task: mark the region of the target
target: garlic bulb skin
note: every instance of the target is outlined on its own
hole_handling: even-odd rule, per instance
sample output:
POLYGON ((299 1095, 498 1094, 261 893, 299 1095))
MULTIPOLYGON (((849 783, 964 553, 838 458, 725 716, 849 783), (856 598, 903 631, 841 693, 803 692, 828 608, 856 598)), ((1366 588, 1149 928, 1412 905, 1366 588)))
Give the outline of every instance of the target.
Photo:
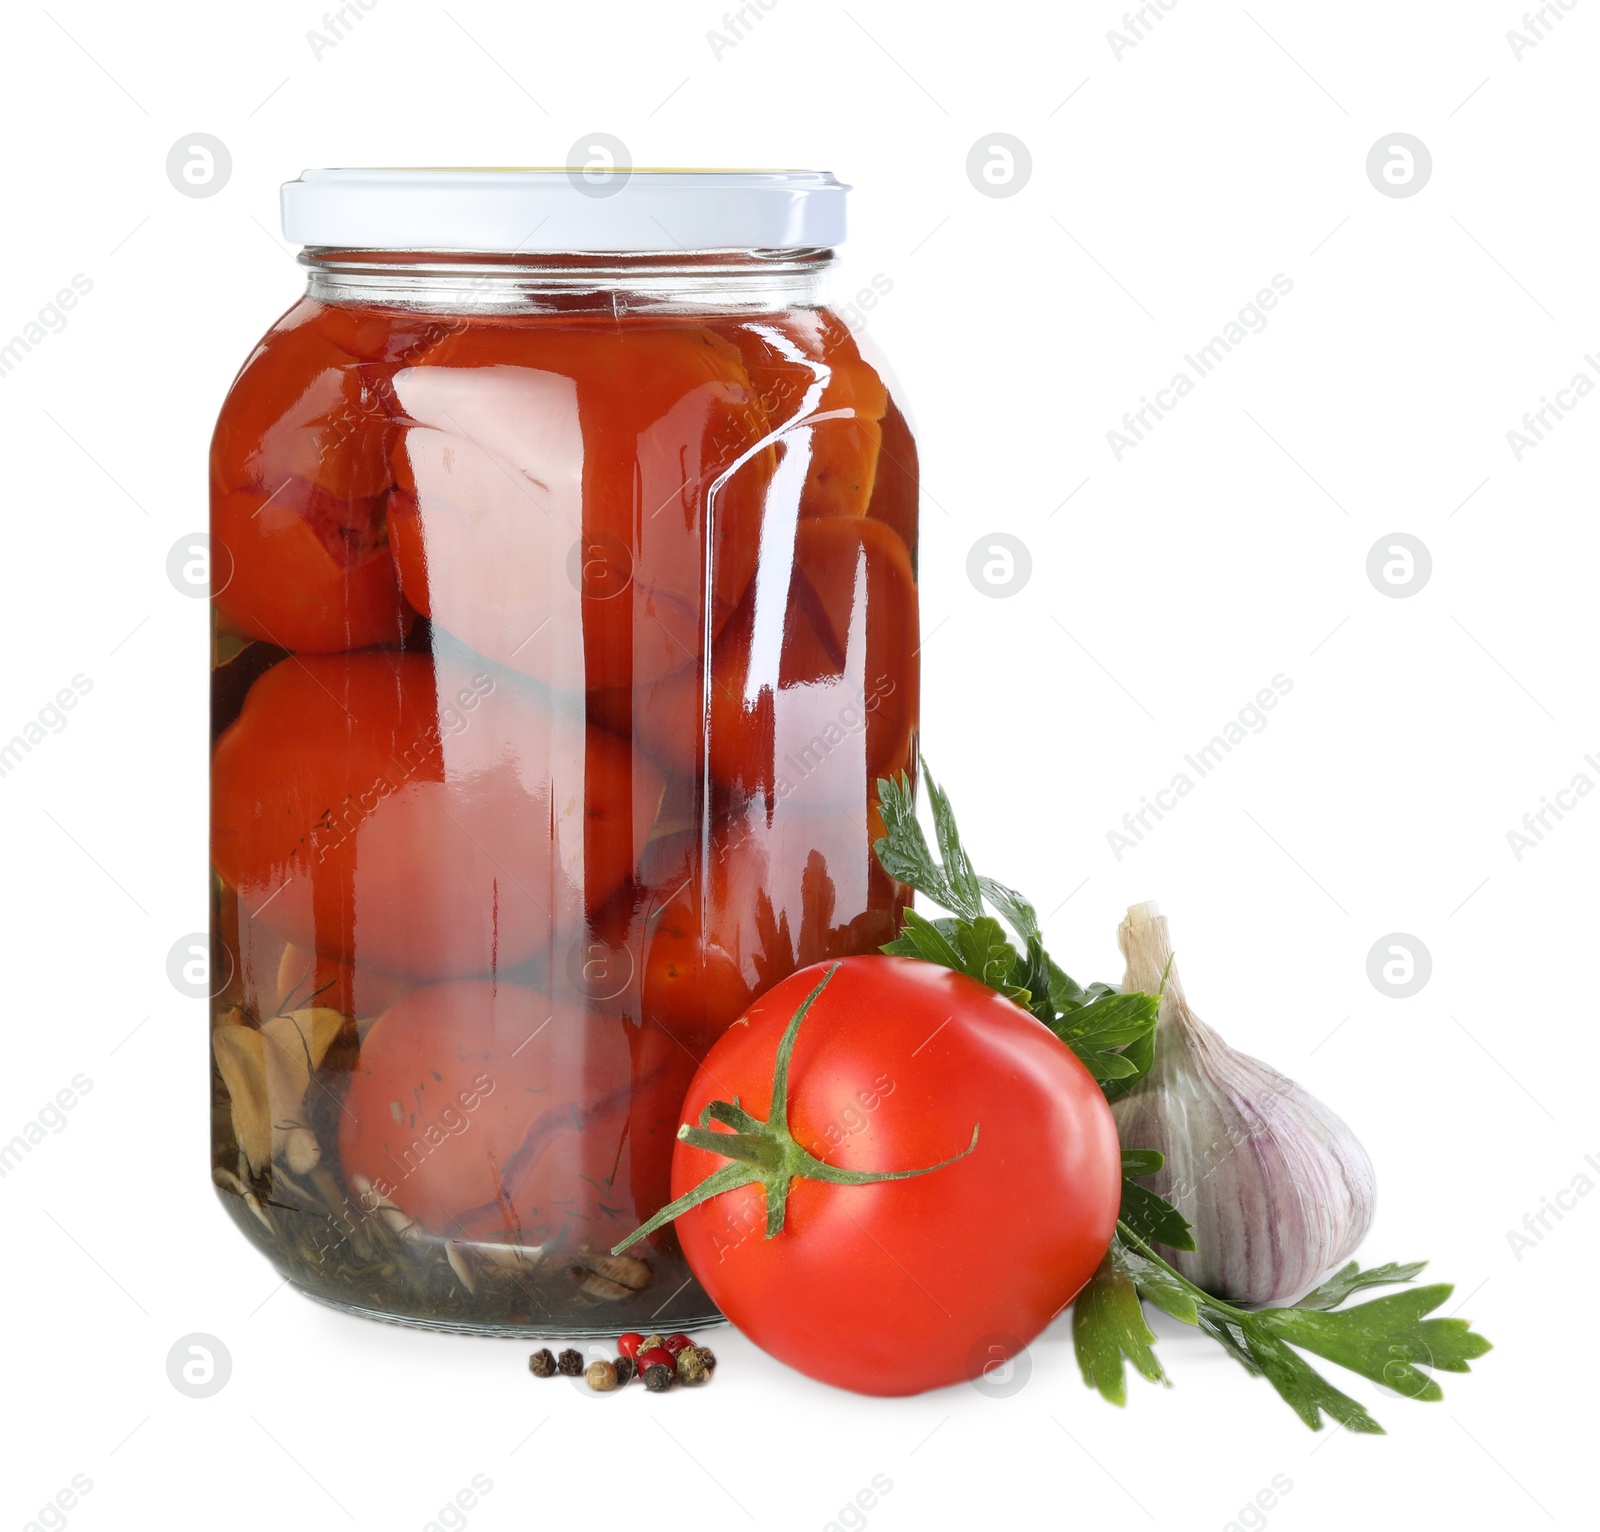
POLYGON ((1133 905, 1117 934, 1127 965, 1123 989, 1162 992, 1153 1065, 1147 1076, 1112 1106, 1123 1148, 1159 1150, 1165 1157, 1163 1169, 1142 1182, 1175 1206, 1191 1224, 1197 1250, 1161 1252, 1188 1280, 1222 1300, 1252 1306, 1283 1304, 1302 1295, 1355 1250, 1370 1226, 1375 1190, 1371 1161, 1343 1121, 1292 1081, 1259 1060, 1236 1051, 1190 1010, 1174 964, 1167 923, 1154 904, 1133 905))

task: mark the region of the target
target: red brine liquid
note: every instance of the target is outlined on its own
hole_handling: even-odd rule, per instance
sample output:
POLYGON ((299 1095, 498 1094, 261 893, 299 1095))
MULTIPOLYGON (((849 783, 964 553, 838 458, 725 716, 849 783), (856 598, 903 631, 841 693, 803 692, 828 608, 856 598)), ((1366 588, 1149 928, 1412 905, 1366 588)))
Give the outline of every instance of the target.
POLYGON ((916 450, 903 414, 843 323, 822 308, 744 315, 605 310, 458 315, 307 299, 285 314, 243 368, 222 410, 211 452, 216 678, 211 841, 215 906, 214 1174, 237 1221, 307 1293, 343 1307, 459 1330, 666 1331, 715 1317, 665 1229, 618 1258, 610 1248, 665 1203, 681 1098, 705 1050, 755 998, 800 966, 890 941, 909 895, 876 865, 876 780, 912 769, 917 725, 916 450))

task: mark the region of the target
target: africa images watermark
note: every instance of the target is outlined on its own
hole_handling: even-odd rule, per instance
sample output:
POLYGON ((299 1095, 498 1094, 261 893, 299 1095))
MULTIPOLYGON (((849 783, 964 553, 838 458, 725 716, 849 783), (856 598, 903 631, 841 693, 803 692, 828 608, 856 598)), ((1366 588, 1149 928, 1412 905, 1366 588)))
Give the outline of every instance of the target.
POLYGON ((1595 371, 1593 375, 1582 369, 1576 372, 1565 386, 1556 388, 1553 398, 1542 395, 1539 410, 1525 412, 1518 428, 1507 430, 1506 439, 1516 461, 1520 462, 1528 451, 1539 445, 1580 401, 1596 390, 1596 378, 1600 376, 1600 358, 1591 352, 1583 357, 1582 361, 1595 371))
POLYGON ((1188 369, 1175 372, 1168 385, 1154 389, 1154 396, 1141 396, 1140 408, 1123 414, 1119 427, 1105 433, 1115 459, 1120 463, 1125 453, 1141 443, 1160 421, 1199 386, 1199 382, 1211 374, 1231 352, 1253 334, 1258 334, 1268 327, 1267 313, 1295 288, 1292 280, 1281 271, 1228 321, 1210 340, 1182 359, 1188 369))
POLYGON ((1279 1472, 1238 1510, 1234 1518, 1224 1525, 1222 1532, 1259 1532, 1268 1525, 1268 1513, 1277 1508, 1281 1499, 1294 1491, 1294 1481, 1285 1473, 1279 1472))
POLYGON ((823 766, 850 737, 864 735, 871 717, 897 689, 894 678, 881 675, 870 691, 855 694, 840 707, 832 719, 808 741, 796 743, 776 765, 775 791, 780 799, 790 796, 802 782, 823 766))
POLYGON ((724 13, 721 19, 721 29, 711 28, 705 35, 714 60, 720 63, 724 54, 736 47, 743 40, 754 32, 756 28, 778 4, 780 0, 750 0, 750 2, 733 11, 724 13))
POLYGON ((1157 24, 1165 21, 1167 14, 1176 8, 1180 0, 1151 0, 1147 4, 1123 14, 1120 31, 1114 28, 1107 32, 1106 39, 1115 61, 1121 63, 1124 54, 1134 48, 1154 31, 1157 24))
POLYGON ((48 1136, 61 1134, 69 1126, 70 1120, 66 1114, 78 1106, 81 1100, 93 1090, 94 1082, 86 1074, 78 1073, 49 1100, 44 1103, 32 1119, 26 1122, 9 1141, 0 1142, 0 1179, 12 1174, 37 1147, 45 1142, 48 1136))
POLYGON ((72 277, 69 285, 60 289, 52 300, 42 305, 34 317, 21 326, 10 338, 0 343, 0 377, 9 375, 27 354, 40 345, 52 334, 58 334, 69 325, 68 312, 75 308, 82 297, 87 296, 94 288, 93 280, 81 272, 72 277))
POLYGON ((474 1473, 469 1483, 439 1509, 434 1518, 424 1525, 423 1532, 461 1532, 469 1523, 468 1513, 477 1509, 482 1498, 494 1490, 494 1482, 486 1473, 474 1473))
POLYGON ((366 14, 375 9, 380 0, 351 0, 347 4, 323 15, 321 29, 312 28, 305 34, 315 62, 321 63, 324 54, 334 48, 354 31, 358 25, 366 19, 366 14))
POLYGON ((843 321, 853 334, 859 334, 866 329, 871 311, 876 308, 881 299, 893 291, 894 281, 885 273, 880 271, 873 274, 868 285, 859 289, 851 300, 835 306, 834 311, 843 321))
POLYGON ((1183 756, 1185 764, 1194 774, 1181 770, 1173 775, 1168 784, 1143 798, 1140 808, 1123 815, 1121 826, 1107 831, 1106 838, 1116 861, 1120 862, 1125 853, 1135 848, 1159 822, 1196 788, 1198 781, 1210 775, 1229 755, 1251 735, 1263 732, 1270 721, 1267 715, 1293 690, 1294 681, 1283 673, 1278 673, 1210 739, 1194 753, 1183 756))
POLYGON ((44 742, 48 735, 63 733, 70 721, 67 715, 93 689, 94 681, 80 671, 72 677, 70 685, 59 689, 53 700, 47 702, 8 740, 0 741, 0 778, 14 772, 25 757, 44 742))
MULTIPOLYGON (((1595 1188, 1595 1181, 1584 1171, 1580 1170, 1552 1195, 1543 1197, 1539 1207, 1523 1216, 1520 1229, 1507 1230, 1506 1239, 1515 1258, 1519 1263, 1527 1251, 1535 1249, 1553 1230, 1553 1226, 1578 1207, 1580 1199, 1588 1196, 1595 1188)), ((1591 1153, 1584 1156, 1585 1164, 1600 1176, 1600 1156, 1591 1153)))
MULTIPOLYGON (((1524 814, 1520 826, 1507 831, 1506 838, 1514 859, 1520 862, 1526 854, 1543 842, 1546 837, 1567 815, 1578 807, 1581 800, 1596 791, 1596 779, 1581 769, 1574 774, 1568 784, 1541 798, 1541 806, 1524 814)), ((1583 758, 1584 764, 1600 777, 1600 758, 1591 752, 1583 758)))
POLYGON ((1576 8, 1579 0, 1551 0, 1544 5, 1523 14, 1521 31, 1512 27, 1506 35, 1514 60, 1520 64, 1525 54, 1551 35, 1557 24, 1565 22, 1566 14, 1576 8))

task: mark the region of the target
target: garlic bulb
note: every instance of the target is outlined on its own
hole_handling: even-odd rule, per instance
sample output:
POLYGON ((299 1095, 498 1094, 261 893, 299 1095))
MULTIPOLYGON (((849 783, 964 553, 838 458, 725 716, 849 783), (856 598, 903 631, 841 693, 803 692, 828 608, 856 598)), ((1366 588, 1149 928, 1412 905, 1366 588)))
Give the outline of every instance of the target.
POLYGON ((1132 906, 1117 935, 1127 963, 1124 990, 1162 991, 1152 1069, 1113 1109, 1123 1148, 1159 1150, 1165 1166, 1143 1182, 1176 1207, 1192 1225, 1196 1251, 1162 1253, 1190 1281, 1223 1300, 1252 1305, 1280 1304, 1303 1294, 1350 1255, 1367 1231, 1373 1212, 1374 1180, 1371 1162, 1344 1122, 1277 1070, 1232 1048, 1190 1010, 1174 965, 1167 924, 1154 903, 1132 906))

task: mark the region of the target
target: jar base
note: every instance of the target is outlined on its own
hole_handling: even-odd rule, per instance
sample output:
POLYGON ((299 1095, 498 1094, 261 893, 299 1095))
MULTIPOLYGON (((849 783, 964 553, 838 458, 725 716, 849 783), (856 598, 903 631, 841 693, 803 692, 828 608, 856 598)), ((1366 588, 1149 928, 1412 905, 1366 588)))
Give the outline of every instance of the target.
MULTIPOLYGON (((384 1311, 336 1299, 291 1279, 289 1286, 301 1296, 340 1313, 406 1328, 448 1334, 526 1341, 536 1339, 548 1341, 612 1339, 638 1321, 589 1322, 553 1319, 543 1326, 490 1322, 477 1323, 461 1320, 432 1319, 384 1311)), ((669 1321, 672 1331, 689 1333, 728 1323, 720 1313, 712 1309, 707 1314, 688 1317, 676 1316, 669 1321)))

